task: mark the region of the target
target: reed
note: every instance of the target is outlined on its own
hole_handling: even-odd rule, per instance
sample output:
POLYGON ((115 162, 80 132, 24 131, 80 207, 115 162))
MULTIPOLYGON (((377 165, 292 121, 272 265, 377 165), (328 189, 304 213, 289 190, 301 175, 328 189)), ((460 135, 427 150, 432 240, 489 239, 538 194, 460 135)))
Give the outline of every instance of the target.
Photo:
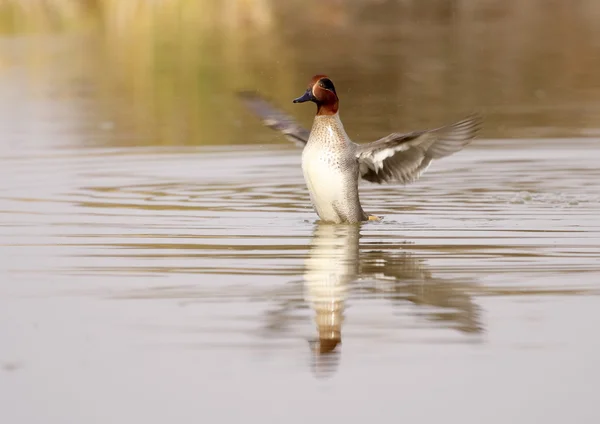
MULTIPOLYGON (((250 87, 268 87, 273 92, 278 92, 278 85, 289 87, 292 66, 287 63, 284 55, 271 54, 281 48, 275 35, 275 22, 269 0, 189 0, 155 1, 89 0, 84 2, 72 0, 35 0, 15 1, 5 0, 0 7, 0 22, 5 33, 59 33, 87 37, 86 46, 73 52, 72 63, 64 63, 65 68, 82 63, 88 78, 98 87, 98 113, 112 121, 117 129, 125 127, 150 143, 174 144, 225 143, 242 137, 244 132, 236 124, 240 109, 235 98, 236 91, 250 87), (266 71, 268 75, 266 83, 260 74, 266 71)), ((30 57, 36 58, 43 54, 44 45, 31 46, 30 57)))
POLYGON ((90 18, 93 17, 92 2, 85 1, 63 0, 0 0, 0 31, 6 33, 43 32, 79 28, 88 24, 90 18))
MULTIPOLYGON (((262 61, 263 66, 274 65, 275 58, 260 53, 266 49, 275 50, 271 15, 266 7, 259 14, 248 7, 250 3, 266 6, 264 1, 251 2, 207 0, 203 1, 171 1, 156 3, 146 3, 137 7, 123 8, 121 1, 107 0, 104 4, 103 26, 104 56, 112 66, 108 69, 104 79, 109 89, 117 84, 126 90, 125 106, 134 110, 137 132, 151 128, 152 136, 164 143, 227 143, 241 135, 235 128, 235 91, 258 85, 251 68, 252 64, 262 61)), ((279 73, 288 67, 280 65, 272 67, 279 73)))
MULTIPOLYGON (((76 69, 97 87, 97 113, 115 122, 115 133, 122 127, 136 134, 138 142, 148 144, 205 144, 246 142, 247 128, 259 129, 259 124, 243 111, 233 94, 240 89, 256 89, 286 106, 313 73, 331 73, 340 86, 353 88, 343 93, 344 113, 350 132, 353 125, 363 129, 360 139, 379 137, 382 132, 424 126, 455 119, 458 112, 480 108, 489 113, 486 128, 498 128, 496 135, 503 136, 502 122, 510 121, 518 129, 526 125, 541 127, 549 123, 600 128, 597 100, 600 96, 594 70, 600 68, 600 2, 593 0, 549 4, 544 0, 478 0, 405 0, 400 2, 303 0, 65 0, 0 0, 0 31, 12 34, 35 32, 80 38, 82 46, 59 67, 76 69), (385 113, 363 113, 373 99, 377 108, 385 113)), ((31 47, 32 57, 44 56, 47 48, 43 40, 31 47)), ((308 122, 312 109, 295 107, 295 112, 308 122)), ((115 136, 113 143, 137 139, 115 136)))

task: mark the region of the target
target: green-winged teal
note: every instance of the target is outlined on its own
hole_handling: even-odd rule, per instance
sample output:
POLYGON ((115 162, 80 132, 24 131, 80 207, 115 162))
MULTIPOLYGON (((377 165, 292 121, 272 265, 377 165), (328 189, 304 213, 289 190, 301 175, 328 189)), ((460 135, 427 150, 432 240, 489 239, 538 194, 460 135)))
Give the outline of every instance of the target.
POLYGON ((317 104, 317 112, 310 132, 300 126, 291 118, 274 107, 256 94, 242 93, 242 97, 247 105, 262 118, 264 124, 283 133, 290 139, 303 147, 302 168, 312 203, 321 220, 336 223, 355 223, 378 218, 365 214, 360 202, 358 188, 359 178, 376 183, 410 183, 415 181, 426 171, 432 160, 445 157, 459 151, 473 140, 481 126, 482 119, 480 115, 475 114, 453 124, 434 129, 401 134, 393 133, 379 140, 365 144, 357 144, 351 141, 345 131, 339 116, 339 99, 331 79, 324 75, 316 75, 311 80, 305 93, 292 102, 297 103, 311 101, 317 104))

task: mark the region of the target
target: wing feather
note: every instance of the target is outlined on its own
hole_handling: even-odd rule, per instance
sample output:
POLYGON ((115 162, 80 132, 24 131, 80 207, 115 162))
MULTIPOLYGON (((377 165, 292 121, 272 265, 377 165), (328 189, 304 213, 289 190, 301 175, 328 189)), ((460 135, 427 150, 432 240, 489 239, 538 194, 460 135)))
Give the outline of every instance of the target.
POLYGON ((416 181, 428 168, 432 160, 443 158, 459 151, 467 145, 475 138, 481 127, 482 117, 477 113, 453 124, 435 129, 404 134, 394 133, 374 142, 358 146, 356 155, 359 162, 361 177, 368 181, 377 183, 392 182, 410 183, 416 181))
POLYGON ((249 92, 240 92, 238 94, 243 103, 255 114, 261 119, 263 124, 268 127, 281 132, 287 139, 293 142, 301 148, 307 143, 310 133, 310 131, 302 127, 291 117, 272 105, 270 102, 255 93, 249 92))

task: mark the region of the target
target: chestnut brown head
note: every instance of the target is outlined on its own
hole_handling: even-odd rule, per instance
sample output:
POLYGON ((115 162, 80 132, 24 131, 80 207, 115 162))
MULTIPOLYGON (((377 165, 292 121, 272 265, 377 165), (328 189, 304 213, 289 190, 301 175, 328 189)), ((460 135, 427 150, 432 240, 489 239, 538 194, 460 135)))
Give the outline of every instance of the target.
POLYGON ((302 103, 308 101, 316 102, 317 108, 317 115, 333 115, 338 112, 339 102, 333 82, 325 75, 317 75, 312 78, 306 91, 301 97, 293 100, 294 103, 302 103))

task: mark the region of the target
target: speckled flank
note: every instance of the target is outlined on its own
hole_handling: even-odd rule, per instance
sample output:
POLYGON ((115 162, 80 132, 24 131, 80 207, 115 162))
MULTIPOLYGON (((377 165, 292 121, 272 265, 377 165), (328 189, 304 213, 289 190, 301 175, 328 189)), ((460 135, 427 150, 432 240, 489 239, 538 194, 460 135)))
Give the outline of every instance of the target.
POLYGON ((356 158, 356 145, 350 141, 343 127, 338 114, 316 116, 309 139, 302 156, 302 166, 305 179, 313 205, 317 213, 322 220, 338 223, 345 222, 355 223, 368 219, 360 204, 358 190, 359 167, 356 158))

